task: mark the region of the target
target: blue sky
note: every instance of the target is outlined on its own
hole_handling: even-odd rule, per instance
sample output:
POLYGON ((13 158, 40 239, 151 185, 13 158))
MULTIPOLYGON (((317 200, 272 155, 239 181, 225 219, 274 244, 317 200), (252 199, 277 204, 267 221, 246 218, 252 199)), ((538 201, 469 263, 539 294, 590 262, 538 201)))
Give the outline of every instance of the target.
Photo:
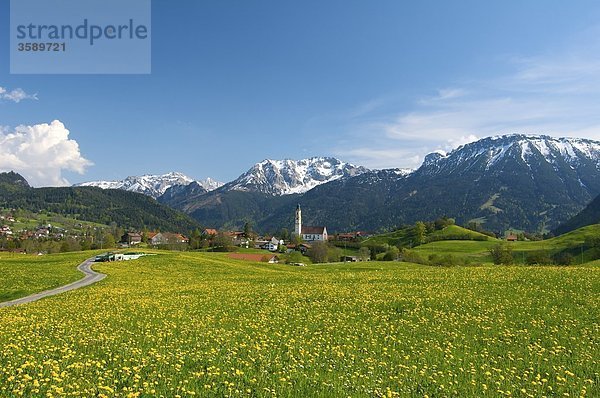
MULTIPOLYGON (((177 1, 152 1, 152 73, 148 75, 10 75, 8 27, 0 29, 0 141, 21 126, 19 134, 43 135, 52 129, 65 141, 64 129, 69 129, 71 143, 46 151, 42 137, 31 142, 31 154, 13 153, 9 145, 0 146, 0 170, 16 166, 37 185, 55 185, 100 179, 119 179, 131 175, 180 171, 198 179, 209 176, 222 181, 232 180, 261 159, 301 158, 328 155, 372 168, 417 167, 428 152, 449 149, 484 136, 514 132, 539 133, 600 139, 600 23, 600 3, 589 1, 451 1, 177 1), (73 156, 45 167, 30 159, 57 158, 68 152, 73 156), (38 126, 56 120, 63 124, 43 127, 38 126)), ((8 1, 0 2, 0 26, 9 26, 8 1)))

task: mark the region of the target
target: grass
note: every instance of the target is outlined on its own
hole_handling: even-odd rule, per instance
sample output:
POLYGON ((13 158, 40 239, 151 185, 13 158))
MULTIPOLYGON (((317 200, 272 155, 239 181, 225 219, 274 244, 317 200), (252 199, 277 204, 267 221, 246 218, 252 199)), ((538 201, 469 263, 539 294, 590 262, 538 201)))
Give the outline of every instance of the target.
POLYGON ((364 263, 295 267, 234 261, 215 253, 165 253, 126 263, 107 263, 96 266, 109 277, 97 284, 21 307, 0 309, 0 396, 67 396, 142 397, 209 396, 288 397, 395 396, 421 397, 572 396, 599 396, 600 320, 600 267, 466 267, 438 268, 399 263, 364 263))
POLYGON ((363 246, 377 245, 388 244, 394 246, 402 245, 403 246, 411 246, 414 240, 411 227, 407 227, 392 232, 376 235, 369 238, 362 242, 363 246))
POLYGON ((30 294, 50 289, 67 284, 82 278, 83 276, 75 267, 94 254, 90 252, 80 253, 73 253, 39 256, 5 253, 0 253, 0 302, 7 301, 26 296, 30 294))
POLYGON ((470 239, 474 240, 478 239, 491 240, 497 240, 479 232, 473 231, 466 228, 455 225, 451 225, 439 230, 432 232, 434 233, 429 234, 427 238, 432 241, 437 240, 445 240, 454 237, 459 236, 463 239, 467 240, 470 239))
MULTIPOLYGON (((414 238, 412 230, 412 227, 407 227, 392 232, 378 235, 366 239, 361 245, 366 246, 388 244, 392 246, 398 246, 409 247, 414 244, 414 238)), ((481 233, 456 225, 451 225, 439 230, 434 231, 426 235, 426 240, 431 241, 440 241, 449 240, 458 236, 465 240, 472 239, 480 239, 493 241, 497 240, 481 233)))
MULTIPOLYGON (((552 254, 569 249, 576 257, 576 262, 580 262, 580 250, 586 238, 600 235, 600 224, 585 227, 554 238, 540 241, 527 241, 505 242, 512 247, 516 262, 521 262, 528 252, 543 251, 552 254)), ((501 241, 493 239, 489 241, 441 241, 433 242, 416 247, 414 250, 419 253, 426 256, 433 254, 453 254, 459 256, 463 256, 475 261, 490 262, 489 250, 501 241)), ((589 259, 584 250, 584 261, 588 261, 589 259)))

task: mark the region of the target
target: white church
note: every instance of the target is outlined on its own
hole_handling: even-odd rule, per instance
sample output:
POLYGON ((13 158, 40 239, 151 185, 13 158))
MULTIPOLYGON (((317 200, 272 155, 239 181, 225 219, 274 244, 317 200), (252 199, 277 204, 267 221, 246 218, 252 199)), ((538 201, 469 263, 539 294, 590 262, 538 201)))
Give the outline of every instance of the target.
POLYGON ((295 227, 294 232, 296 236, 300 236, 302 240, 307 242, 324 241, 328 241, 328 234, 325 226, 302 226, 302 214, 300 205, 298 204, 296 208, 295 219, 295 227))

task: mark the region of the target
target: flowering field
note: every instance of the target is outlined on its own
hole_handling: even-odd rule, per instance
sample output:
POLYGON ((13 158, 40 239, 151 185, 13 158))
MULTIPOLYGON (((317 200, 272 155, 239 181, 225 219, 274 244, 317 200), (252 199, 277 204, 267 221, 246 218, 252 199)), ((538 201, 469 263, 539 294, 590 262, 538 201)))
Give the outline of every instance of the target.
POLYGON ((0 309, 0 396, 165 396, 246 396, 343 397, 347 396, 482 397, 600 396, 600 297, 600 267, 510 267, 440 268, 388 263, 294 267, 235 262, 215 254, 164 254, 126 263, 101 264, 96 268, 109 276, 98 284, 22 307, 0 309))
POLYGON ((7 253, 0 253, 0 301, 7 301, 34 293, 64 285, 82 278, 82 274, 76 269, 77 265, 91 256, 90 252, 85 253, 68 253, 49 256, 36 256, 7 253))

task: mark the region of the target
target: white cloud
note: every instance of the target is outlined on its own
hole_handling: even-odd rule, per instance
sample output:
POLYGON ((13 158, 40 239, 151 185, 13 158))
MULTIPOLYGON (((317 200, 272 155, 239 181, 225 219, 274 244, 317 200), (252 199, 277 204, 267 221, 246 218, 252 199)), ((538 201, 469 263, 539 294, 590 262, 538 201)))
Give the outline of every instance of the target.
POLYGON ((352 159, 353 163, 374 169, 396 168, 389 165, 397 164, 398 159, 403 159, 402 168, 417 168, 423 162, 423 157, 417 154, 411 149, 392 148, 388 149, 384 148, 379 149, 375 148, 355 148, 343 152, 336 153, 336 155, 345 159, 352 159))
POLYGON ((27 99, 38 100, 37 94, 30 94, 26 93, 23 89, 19 88, 14 89, 9 91, 6 88, 0 87, 0 99, 5 100, 14 101, 12 102, 18 103, 23 100, 27 99))
POLYGON ((82 174, 92 163, 82 156, 77 142, 69 138, 69 132, 61 121, 56 120, 48 124, 39 124, 31 126, 18 126, 12 132, 5 129, 0 129, 0 171, 6 171, 13 170, 21 174, 34 186, 63 186, 70 184, 62 175, 62 171, 70 171, 82 174))
MULTIPOLYGON (((422 159, 428 153, 437 150, 449 150, 487 136, 519 132, 523 133, 578 137, 600 139, 600 115, 597 105, 600 101, 600 51, 591 51, 600 47, 595 44, 597 31, 593 31, 593 37, 588 37, 588 45, 582 45, 581 37, 571 48, 555 51, 552 56, 537 56, 506 59, 506 64, 512 68, 512 72, 478 81, 470 79, 459 85, 452 81, 447 87, 417 98, 402 112, 369 113, 369 102, 362 107, 366 112, 344 122, 347 134, 355 139, 343 140, 333 152, 351 161, 370 167, 415 167, 415 158, 422 159)), ((389 109, 394 103, 378 104, 380 109, 389 109)))

